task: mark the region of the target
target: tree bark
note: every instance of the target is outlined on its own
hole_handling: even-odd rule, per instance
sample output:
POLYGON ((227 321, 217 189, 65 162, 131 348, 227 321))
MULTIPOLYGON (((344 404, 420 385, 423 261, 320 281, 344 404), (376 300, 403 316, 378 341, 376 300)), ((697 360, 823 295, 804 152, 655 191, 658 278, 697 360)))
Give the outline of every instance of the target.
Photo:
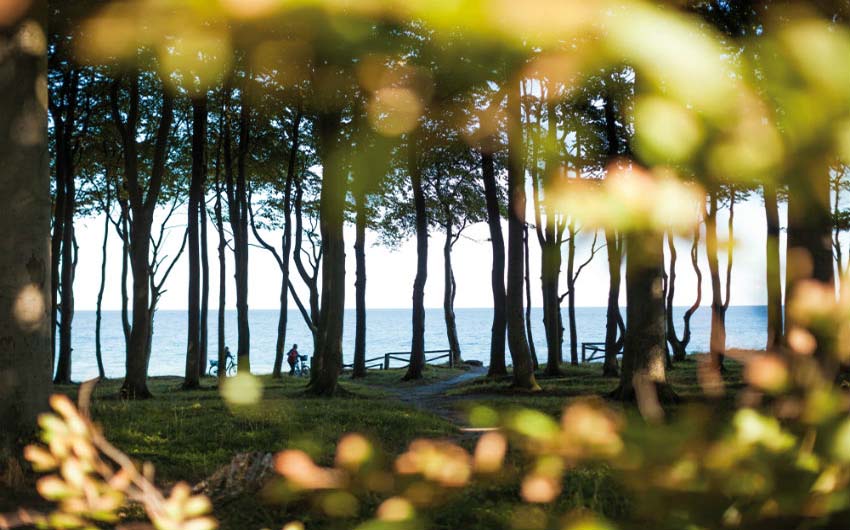
POLYGON ((783 341, 783 313, 782 282, 780 274, 780 224, 778 207, 777 190, 774 183, 767 179, 763 185, 767 230, 766 253, 766 276, 767 298, 767 339, 766 348, 769 352, 779 347, 783 341))
POLYGON ((206 95, 192 100, 192 160, 188 207, 188 258, 189 267, 188 290, 188 325, 187 348, 183 389, 194 389, 200 387, 201 366, 200 361, 200 318, 201 314, 200 307, 201 283, 200 260, 201 256, 199 226, 201 209, 202 209, 205 174, 205 154, 207 115, 206 95))
POLYGON ((314 355, 309 392, 315 395, 329 396, 336 393, 342 361, 342 343, 345 291, 345 253, 343 232, 347 176, 336 160, 335 155, 338 148, 342 117, 340 111, 321 111, 317 120, 319 151, 323 170, 320 203, 320 223, 322 254, 321 308, 317 327, 318 347, 314 355))
POLYGON ((619 297, 621 281, 622 251, 623 237, 612 229, 605 230, 609 277, 609 286, 607 302, 606 317, 605 356, 603 366, 603 377, 619 377, 619 365, 617 358, 621 345, 618 340, 619 324, 621 317, 619 305, 619 297))
POLYGON ((214 206, 215 224, 218 235, 218 266, 219 270, 218 287, 219 285, 217 320, 217 342, 218 380, 220 385, 226 377, 226 366, 227 360, 225 350, 226 346, 225 337, 225 329, 226 323, 225 319, 226 301, 226 255, 227 243, 225 238, 224 227, 222 197, 219 163, 220 154, 217 154, 216 172, 215 176, 216 200, 214 206))
POLYGON ((639 393, 645 391, 655 391, 661 402, 675 400, 676 396, 666 379, 666 327, 665 304, 662 285, 664 268, 663 243, 663 234, 651 232, 631 232, 626 237, 625 242, 627 254, 626 264, 627 322, 619 387, 612 394, 613 398, 626 401, 645 399, 639 393))
POLYGON ((53 257, 55 267, 59 267, 59 275, 53 277, 59 288, 60 297, 59 312, 59 346, 54 384, 71 384, 72 348, 72 324, 74 313, 74 295, 73 291, 74 273, 73 261, 74 237, 74 217, 76 206, 76 190, 74 174, 74 150, 72 145, 76 126, 77 102, 79 87, 79 70, 72 69, 64 73, 57 105, 51 102, 50 109, 54 123, 56 159, 57 214, 62 216, 61 222, 56 226, 61 242, 53 242, 53 248, 60 253, 53 257))
POLYGON ((539 361, 536 350, 532 329, 532 301, 530 275, 529 235, 527 226, 524 232, 524 258, 525 266, 524 283, 526 302, 526 328, 528 336, 531 356, 533 364, 533 368, 535 372, 539 369, 539 361))
POLYGON ((102 304, 106 283, 107 257, 107 253, 110 225, 111 195, 111 187, 109 183, 110 176, 108 172, 105 177, 106 196, 104 206, 105 211, 104 234, 101 250, 101 277, 96 304, 95 329, 95 353, 99 376, 101 379, 105 379, 105 371, 102 356, 102 343, 101 339, 102 321, 102 304))
POLYGON ((153 156, 150 174, 145 191, 139 175, 137 128, 140 102, 138 70, 130 73, 129 106, 125 121, 119 109, 118 92, 121 84, 119 80, 113 84, 111 97, 112 117, 121 139, 124 162, 124 185, 129 197, 129 206, 133 213, 129 228, 129 251, 133 280, 132 325, 126 357, 126 374, 121 390, 122 396, 132 399, 142 399, 152 397, 147 385, 147 377, 152 329, 152 315, 150 308, 151 267, 149 262, 151 231, 153 216, 159 197, 165 170, 170 132, 173 119, 174 103, 173 97, 163 88, 161 113, 155 136, 153 156))
POLYGON ((200 211, 200 249, 201 271, 201 292, 200 325, 199 353, 198 368, 200 376, 203 377, 207 370, 209 354, 209 328, 208 324, 209 310, 209 294, 210 286, 209 255, 207 218, 208 216, 206 198, 206 183, 202 191, 201 200, 199 205, 200 211))
MULTIPOLYGON (((787 239, 785 325, 786 333, 797 325, 788 309, 793 303, 799 286, 802 281, 813 280, 831 289, 835 287, 833 250, 832 249, 832 221, 829 200, 829 165, 813 156, 789 183, 788 194, 788 216, 787 239)), ((814 354, 827 378, 833 377, 837 369, 837 363, 833 356, 831 340, 826 336, 816 336, 817 346, 814 354)))
POLYGON ((366 195, 364 190, 358 190, 355 196, 356 223, 356 237, 354 246, 356 262, 355 296, 356 306, 355 329, 355 343, 353 363, 352 378, 365 377, 366 373, 365 361, 366 357, 366 283, 367 279, 366 272, 365 242, 366 226, 366 195))
POLYGON ((669 273, 667 293, 667 339, 673 351, 672 360, 676 362, 684 361, 687 355, 686 350, 691 338, 690 322, 693 315, 699 307, 701 302, 702 292, 701 284, 702 280, 702 274, 698 262, 698 252, 700 237, 700 229, 698 224, 694 230, 693 240, 690 253, 692 266, 697 278, 697 295, 693 304, 688 308, 683 316, 683 337, 679 339, 674 326, 673 304, 675 288, 677 254, 672 234, 668 234, 667 238, 670 257, 669 273))
MULTIPOLYGON (((233 237, 237 319, 237 360, 238 370, 250 373, 250 337, 248 295, 248 231, 247 184, 246 165, 248 149, 251 109, 244 87, 243 88, 239 119, 239 134, 236 177, 234 186, 231 164, 225 164, 225 175, 227 182, 228 209, 233 237)), ((229 126, 226 132, 226 143, 229 144, 229 126)), ((230 151, 229 145, 225 149, 225 155, 230 151)))
POLYGON ((524 263, 523 254, 523 234, 525 223, 526 197, 524 172, 522 166, 522 137, 519 94, 519 87, 517 82, 511 80, 507 89, 508 141, 508 247, 507 266, 506 311, 508 343, 513 364, 513 387, 532 391, 541 389, 535 379, 525 327, 523 292, 524 263))
POLYGON ((708 203, 705 213, 706 237, 706 249, 710 273, 712 292, 712 308, 710 342, 710 353, 713 363, 718 369, 723 370, 723 360, 725 353, 726 333, 725 324, 726 304, 724 304, 719 270, 717 224, 718 199, 716 190, 711 190, 708 195, 708 203))
POLYGON ((412 306, 412 339, 410 361, 404 380, 420 379, 425 365, 424 342, 425 323, 424 292, 427 276, 428 230, 428 223, 417 133, 410 133, 408 148, 408 169, 411 177, 414 200, 417 252, 417 266, 413 289, 412 306))
POLYGON ((447 212, 446 236, 443 248, 444 266, 444 290, 443 305, 447 336, 447 339, 450 351, 450 366, 458 366, 462 364, 461 350, 458 337, 454 307, 454 303, 456 292, 456 284, 453 272, 452 259, 451 255, 454 235, 453 232, 453 222, 450 212, 447 212))
POLYGON ((0 39, 6 43, 0 69, 11 74, 0 77, 0 165, 0 296, 0 432, 0 476, 10 476, 6 469, 20 466, 19 444, 35 436, 37 415, 47 409, 47 400, 51 390, 51 333, 50 222, 51 212, 50 183, 46 133, 47 121, 41 94, 46 92, 47 65, 44 54, 27 49, 26 43, 39 42, 46 30, 46 1, 35 0, 31 4, 25 20, 11 21, 9 26, 0 26, 0 39))
POLYGON ((575 303, 576 280, 575 273, 575 257, 576 249, 575 240, 578 232, 576 231, 574 220, 570 220, 569 229, 568 252, 567 266, 568 294, 568 321, 570 337, 570 363, 574 366, 578 366, 577 331, 575 303))
POLYGON ((498 197, 498 186, 495 174, 495 163, 493 153, 488 149, 492 146, 488 145, 481 152, 482 178, 484 186, 487 212, 487 218, 493 257, 493 261, 491 273, 491 285, 494 311, 491 329, 490 354, 489 359, 488 377, 498 377, 507 375, 505 359, 506 329, 505 257, 505 248, 501 225, 501 214, 498 197))

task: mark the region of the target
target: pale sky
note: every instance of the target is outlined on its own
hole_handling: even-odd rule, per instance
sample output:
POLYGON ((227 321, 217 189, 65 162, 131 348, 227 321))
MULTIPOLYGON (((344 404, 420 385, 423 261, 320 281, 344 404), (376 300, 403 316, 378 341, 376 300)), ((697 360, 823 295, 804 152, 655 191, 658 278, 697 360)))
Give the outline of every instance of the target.
MULTIPOLYGON (((731 305, 763 305, 766 300, 764 259, 766 231, 761 197, 756 197, 736 205, 736 237, 731 305)), ((416 261, 415 241, 410 240, 394 251, 375 246, 376 234, 367 233, 367 306, 371 308, 410 308, 416 261)), ((487 225, 483 223, 469 227, 455 246, 453 261, 458 290, 455 307, 491 307, 490 273, 492 261, 487 225)), ((94 310, 99 286, 103 216, 76 220, 77 234, 80 250, 75 289, 77 310, 94 310)), ((253 309, 277 309, 281 275, 275 259, 265 249, 250 247, 249 307, 253 309)), ((583 271, 577 287, 576 298, 578 306, 605 306, 608 286, 607 260, 604 248, 583 271)), ((442 248, 443 234, 435 231, 429 239, 429 272, 425 295, 425 307, 442 307, 443 277, 442 248)), ((187 304, 188 261, 184 253, 168 280, 158 309, 185 309, 187 304)), ((110 235, 104 310, 120 309, 121 246, 114 230, 110 235)), ((677 241, 679 253, 675 305, 689 305, 693 302, 696 281, 689 259, 690 240, 677 241)), ((210 262, 210 309, 218 308, 217 235, 211 222, 209 226, 210 262)), ((354 227, 347 226, 345 232, 347 255, 346 307, 354 307, 354 227)), ((540 285, 540 250, 533 232, 530 241, 531 274, 533 306, 541 306, 540 285)), ((186 216, 179 211, 171 220, 171 228, 166 245, 167 253, 173 255, 180 246, 186 216)), ((703 274, 703 305, 710 304, 710 286, 704 246, 699 250, 703 274)), ((228 251, 228 308, 235 308, 232 253, 228 251)), ((577 263, 583 262, 588 254, 592 233, 579 236, 577 263)), ((726 239, 727 210, 722 210, 718 217, 718 230, 721 241, 726 239)), ((566 244, 563 249, 562 286, 566 286, 566 244)), ((266 233, 269 242, 280 242, 279 234, 266 233)), ((293 283, 302 284, 293 267, 293 283)), ((781 206, 780 213, 784 228, 785 210, 781 206)), ((721 268, 725 267, 725 257, 721 253, 721 268)), ((625 288, 620 301, 625 304, 625 288)))

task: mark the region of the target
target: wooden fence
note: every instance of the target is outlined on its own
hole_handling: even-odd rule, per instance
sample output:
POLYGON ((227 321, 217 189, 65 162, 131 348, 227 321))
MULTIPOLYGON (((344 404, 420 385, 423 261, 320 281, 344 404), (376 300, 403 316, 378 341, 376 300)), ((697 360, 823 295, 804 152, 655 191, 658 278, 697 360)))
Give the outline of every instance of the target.
MULTIPOLYGON (((365 365, 367 369, 378 369, 387 370, 391 368, 406 368, 409 364, 410 356, 410 352, 399 351, 401 352, 389 352, 382 355, 365 359, 365 365), (391 366, 393 360, 404 364, 396 366, 391 366)), ((439 360, 447 359, 449 366, 453 366, 453 359, 451 354, 451 350, 446 349, 444 350, 429 350, 425 351, 425 364, 436 364, 439 360), (428 357, 429 353, 433 356, 428 357)), ((343 365, 343 370, 348 370, 353 369, 353 363, 348 363, 343 365)))

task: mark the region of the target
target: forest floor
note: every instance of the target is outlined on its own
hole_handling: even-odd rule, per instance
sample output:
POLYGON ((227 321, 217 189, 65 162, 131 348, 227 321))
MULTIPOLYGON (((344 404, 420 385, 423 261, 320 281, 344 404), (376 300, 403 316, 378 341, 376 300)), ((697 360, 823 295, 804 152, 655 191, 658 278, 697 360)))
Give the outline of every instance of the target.
MULTIPOLYGON (((304 392, 304 378, 259 376, 264 388, 261 400, 253 405, 233 406, 221 399, 215 378, 204 378, 200 390, 182 391, 180 377, 152 377, 149 386, 155 397, 147 401, 129 402, 117 398, 121 380, 101 381, 95 392, 91 415, 116 446, 138 461, 148 461, 156 465, 158 485, 166 487, 180 479, 196 484, 231 462, 234 455, 254 452, 271 453, 290 447, 304 450, 322 464, 331 463, 337 441, 347 432, 363 433, 388 455, 400 454, 414 438, 452 438, 471 450, 477 435, 463 432, 470 411, 481 404, 500 411, 532 407, 557 417, 568 401, 587 396, 604 396, 618 385, 615 379, 601 377, 601 364, 564 366, 561 377, 537 376, 543 391, 522 394, 510 389, 510 379, 490 380, 481 366, 458 369, 427 366, 423 380, 402 382, 403 370, 371 371, 366 378, 355 381, 344 375, 340 380, 345 395, 333 399, 308 397, 304 392)), ((433 528, 511 528, 512 506, 518 494, 516 482, 500 482, 472 487, 448 501, 432 520, 433 528)), ((341 524, 311 514, 309 507, 300 502, 269 507, 253 495, 242 495, 214 507, 223 529, 274 528, 298 515, 312 528, 352 528, 351 520, 341 524)), ((628 509, 628 502, 604 469, 577 469, 569 474, 558 509, 588 507, 615 518, 628 509)), ((698 356, 691 357, 668 372, 669 379, 685 403, 704 400, 698 374, 698 356)), ((741 364, 729 357, 725 377, 726 395, 720 400, 731 408, 741 384, 741 364)), ((56 389, 75 398, 77 386, 56 389)), ((362 513, 372 513, 374 506, 366 501, 362 513)), ((0 511, 9 510, 0 499, 0 511)))

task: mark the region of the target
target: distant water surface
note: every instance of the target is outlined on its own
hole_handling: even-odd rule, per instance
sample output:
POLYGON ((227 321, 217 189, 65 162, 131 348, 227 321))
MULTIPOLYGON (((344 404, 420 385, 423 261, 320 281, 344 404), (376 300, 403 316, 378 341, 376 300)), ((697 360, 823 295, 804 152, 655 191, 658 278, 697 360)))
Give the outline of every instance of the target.
MULTIPOLYGON (((155 319, 150 375, 184 375, 187 320, 186 311, 157 311, 155 319)), ((411 309, 374 309, 367 312, 367 358, 393 351, 410 351, 411 309)), ((727 313, 727 346, 731 348, 760 349, 766 344, 766 306, 731 306, 727 313)), ((463 359, 488 361, 492 309, 466 309, 455 309, 463 359)), ((251 352, 252 372, 270 373, 273 366, 279 312, 274 310, 252 310, 250 314, 251 352)), ((95 311, 77 311, 73 324, 73 342, 72 377, 76 382, 98 375, 95 354, 95 311)), ((102 329, 102 347, 107 378, 123 377, 125 360, 124 340, 119 310, 103 312, 102 329)), ((576 310, 578 343, 603 341, 605 332, 605 308, 583 307, 576 310)), ((448 348, 442 309, 427 309, 425 340, 427 350, 448 348)), ((692 339, 688 351, 696 352, 708 350, 710 326, 710 307, 701 307, 691 319, 692 339)), ((288 315, 287 347, 296 342, 303 353, 311 354, 312 340, 299 312, 293 309, 288 315)), ((353 354, 355 311, 345 310, 343 347, 345 362, 350 362, 353 354)), ((535 307, 532 311, 532 331, 539 358, 546 359, 545 340, 541 310, 535 307)), ((225 338, 232 351, 236 353, 236 311, 227 311, 225 338)), ((211 310, 209 321, 210 353, 217 351, 217 313, 211 310)), ((681 336, 681 316, 686 308, 675 308, 677 330, 681 336)), ((565 332, 564 356, 569 357, 569 333, 565 332)), ((567 315, 563 310, 565 329, 567 315)))

